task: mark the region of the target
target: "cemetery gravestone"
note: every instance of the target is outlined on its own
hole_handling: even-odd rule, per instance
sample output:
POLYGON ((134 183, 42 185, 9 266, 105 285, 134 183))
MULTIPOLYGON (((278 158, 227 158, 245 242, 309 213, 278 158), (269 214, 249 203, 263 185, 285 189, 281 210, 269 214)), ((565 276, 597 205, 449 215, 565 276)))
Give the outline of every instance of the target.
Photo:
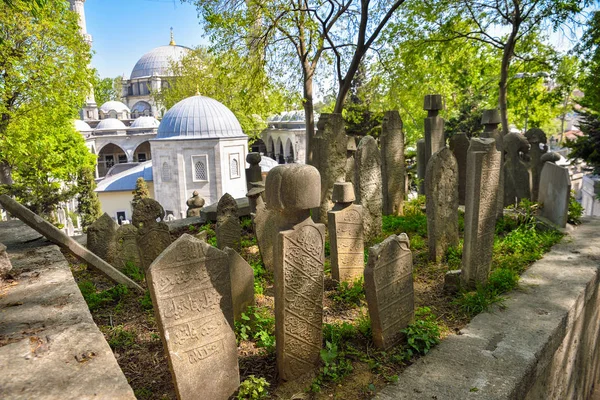
POLYGON ((120 226, 106 213, 105 213, 90 225, 87 230, 87 248, 95 254, 110 264, 114 265, 116 236, 117 230, 120 226))
POLYGON ((140 255, 137 243, 138 231, 136 227, 130 224, 126 224, 119 227, 116 233, 114 266, 122 271, 128 263, 130 263, 138 267, 142 267, 140 255))
POLYGON ((246 179, 249 202, 250 209, 251 213, 256 213, 256 196, 250 195, 250 193, 255 186, 256 185, 263 182, 262 177, 262 173, 261 168, 259 164, 262 158, 260 153, 252 152, 246 156, 246 160, 250 165, 250 167, 246 169, 246 179))
POLYGON ((368 260, 365 270, 365 288, 374 342, 376 346, 385 350, 399 343, 403 338, 402 330, 407 327, 414 317, 414 293, 412 271, 413 264, 409 240, 406 234, 402 233, 401 235, 392 235, 379 244, 370 248, 368 260))
POLYGON ((457 133, 452 136, 449 141, 449 146, 454 155, 458 165, 458 183, 459 205, 464 205, 465 203, 466 186, 467 164, 467 154, 470 142, 466 134, 462 133, 457 133))
POLYGON ((0 283, 6 275, 12 268, 12 264, 10 260, 6 251, 6 247, 4 244, 0 243, 0 283))
POLYGON ((543 165, 541 158, 548 151, 546 134, 540 128, 532 128, 525 133, 525 137, 531 146, 529 154, 530 154, 530 163, 529 161, 531 177, 531 201, 537 201, 538 196, 540 176, 543 165))
POLYGON ((442 95, 436 94, 426 95, 424 99, 424 110, 427 110, 428 114, 424 121, 425 135, 424 134, 425 144, 425 169, 430 157, 436 152, 446 146, 444 130, 444 120, 439 115, 439 111, 444 108, 443 98, 442 95))
MULTIPOLYGON (((561 157, 558 153, 554 152, 548 152, 544 154, 543 154, 540 159, 543 170, 543 165, 548 162, 555 163, 561 159, 561 157)), ((538 187, 539 189, 539 184, 538 187)))
POLYGON ((501 121, 500 115, 498 109, 488 109, 483 111, 482 120, 481 122, 484 127, 484 132, 479 136, 483 138, 491 138, 495 139, 495 143, 496 149, 500 154, 501 163, 500 176, 498 183, 498 187, 494 189, 498 192, 496 210, 497 217, 502 216, 504 207, 504 175, 502 166, 504 165, 503 136, 502 132, 499 129, 499 125, 501 121))
POLYGON ((402 122, 398 111, 387 111, 384 116, 382 124, 382 130, 380 138, 381 147, 382 169, 383 210, 385 215, 403 215, 403 205, 405 194, 405 175, 404 136, 402 122))
POLYGON ((538 202, 542 204, 541 216, 549 220, 556 225, 562 228, 566 227, 568 215, 568 210, 571 187, 571 183, 569 173, 567 169, 550 162, 546 162, 542 170, 540 180, 538 202))
POLYGON ((201 214, 201 209, 205 204, 205 200, 201 197, 199 195, 198 191, 194 191, 191 198, 187 200, 186 204, 188 207, 186 214, 186 218, 195 217, 199 217, 201 214))
POLYGON ((228 247, 223 250, 227 253, 230 274, 232 298, 234 320, 239 321, 241 318, 241 314, 245 311, 248 306, 252 306, 254 303, 254 272, 251 266, 234 250, 228 247))
POLYGON ((503 141, 504 151, 506 155, 503 167, 504 183, 504 206, 518 204, 523 199, 531 199, 529 168, 522 159, 529 151, 529 143, 523 136, 517 133, 509 133, 504 136, 503 141))
POLYGON ((199 394, 206 399, 227 400, 239 386, 239 375, 236 340, 233 328, 233 312, 229 271, 227 254, 185 233, 165 250, 148 269, 147 278, 156 318, 176 389, 178 399, 198 399, 199 394))
POLYGON ((274 270, 274 252, 275 244, 279 232, 279 228, 283 223, 281 214, 273 210, 268 209, 266 204, 258 196, 257 208, 253 220, 255 234, 263 263, 266 269, 272 273, 274 270))
POLYGON ((241 227, 238 214, 238 208, 236 200, 229 194, 225 193, 218 202, 217 209, 216 234, 217 244, 218 249, 224 249, 225 247, 229 247, 237 251, 240 251, 241 232, 241 227))
POLYGON ((457 246, 459 242, 458 227, 458 165, 451 151, 447 148, 443 148, 432 155, 427 166, 425 185, 426 195, 427 224, 429 255, 430 260, 437 262, 442 261, 446 254, 447 249, 452 246, 457 246))
POLYGON ((364 245, 362 211, 362 206, 353 204, 355 197, 353 185, 349 182, 339 182, 334 184, 333 197, 334 207, 328 214, 328 224, 331 252, 330 256, 331 260, 331 274, 333 279, 337 281, 352 281, 363 276, 364 270, 364 245))
POLYGON ((417 160, 417 177, 419 181, 418 188, 418 192, 421 196, 425 194, 424 184, 425 180, 425 176, 427 163, 425 140, 420 138, 417 142, 417 152, 416 156, 417 160))
POLYGON ((171 243, 171 239, 168 226, 163 220, 165 213, 164 209, 156 200, 149 198, 142 198, 136 205, 133 212, 132 223, 138 230, 137 242, 142 266, 146 272, 152 263, 171 243))
POLYGON ((354 186, 355 170, 355 153, 357 149, 356 142, 355 138, 352 136, 348 136, 347 139, 348 140, 347 145, 346 172, 345 182, 351 182, 354 186))
POLYGON ((380 235, 382 231, 382 207, 383 203, 382 194, 381 161, 381 157, 375 139, 371 136, 365 136, 361 140, 358 146, 356 157, 356 174, 355 181, 357 186, 355 191, 357 199, 357 203, 363 206, 363 215, 364 235, 366 242, 380 235))

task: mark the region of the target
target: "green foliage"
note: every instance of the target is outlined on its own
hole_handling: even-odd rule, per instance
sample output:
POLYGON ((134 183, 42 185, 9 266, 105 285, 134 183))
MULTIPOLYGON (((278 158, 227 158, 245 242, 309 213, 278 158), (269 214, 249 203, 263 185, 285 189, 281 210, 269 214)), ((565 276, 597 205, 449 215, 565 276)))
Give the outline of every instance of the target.
POLYGON ((406 214, 403 216, 385 215, 382 217, 383 221, 383 230, 385 234, 398 234, 404 232, 408 234, 412 238, 412 234, 416 234, 425 237, 427 236, 427 216, 421 212, 417 213, 406 214))
POLYGON ((78 285, 81 292, 90 310, 94 311, 106 305, 113 304, 120 302, 129 292, 128 288, 124 285, 120 284, 110 289, 98 292, 94 284, 90 281, 81 281, 78 285))
POLYGON ((149 198, 150 196, 149 190, 146 182, 143 177, 139 177, 136 181, 136 185, 134 191, 132 192, 133 196, 131 203, 132 209, 135 209, 136 205, 144 198, 149 198))
POLYGON ((575 199, 575 195, 574 191, 571 191, 569 199, 568 213, 567 222, 574 225, 577 225, 581 223, 581 218, 583 214, 584 209, 582 205, 575 199))
POLYGON ((265 378, 258 378, 253 375, 249 375, 241 384, 237 396, 237 400, 244 400, 248 399, 255 400, 263 399, 268 397, 268 388, 270 385, 265 378))
POLYGON ((498 303, 503 301, 501 297, 496 293, 490 290, 486 290, 486 287, 478 286, 475 291, 461 292, 454 303, 459 306, 460 310, 467 315, 474 316, 488 309, 493 304, 498 303))
POLYGON ((344 352, 338 350, 338 344, 326 341, 325 348, 320 351, 321 359, 324 365, 320 370, 318 375, 314 379, 311 386, 311 391, 316 393, 320 391, 322 385, 330 382, 335 383, 340 382, 342 379, 353 371, 353 367, 351 361, 346 358, 344 352))
POLYGON ((240 225, 242 229, 248 232, 252 232, 253 229, 252 224, 252 218, 248 217, 242 217, 240 220, 240 225))
POLYGON ((208 223, 200 227, 200 231, 206 231, 207 237, 207 244, 216 247, 217 243, 216 242, 216 234, 214 230, 212 228, 212 224, 208 223))
POLYGON ((495 268, 490 274, 488 280, 488 284, 486 289, 492 293, 497 294, 502 294, 508 292, 516 287, 520 278, 517 272, 511 269, 505 268, 495 268))
POLYGON ((253 340, 258 348, 264 348, 269 352, 274 351, 275 345, 275 338, 274 334, 275 324, 275 320, 268 309, 264 307, 249 306, 241 315, 241 320, 235 322, 235 329, 238 340, 253 340))
POLYGON ((139 299, 139 303, 142 309, 146 311, 149 311, 153 309, 153 305, 150 293, 147 289, 143 296, 139 299))
POLYGON ((350 306, 358 306, 365 297, 364 286, 364 281, 363 276, 350 283, 346 281, 339 282, 339 283, 332 297, 335 302, 341 305, 350 306))
POLYGON ((123 350, 129 348, 135 344, 135 334, 127 330, 121 325, 117 325, 117 326, 110 328, 107 333, 108 339, 108 343, 113 350, 123 350))
POLYGON ((115 89, 115 83, 116 79, 122 79, 119 77, 114 79, 112 78, 102 78, 98 75, 97 71, 94 71, 93 87, 94 91, 94 96, 97 104, 101 105, 108 101, 115 100, 120 100, 121 93, 115 89))
POLYGON ((122 271, 122 273, 137 282, 141 282, 145 280, 144 272, 136 265, 132 262, 131 261, 127 261, 122 271))
POLYGON ((366 338, 369 339, 373 338, 372 337, 372 331, 370 315, 368 313, 364 313, 359 316, 356 321, 357 327, 358 332, 366 338))
POLYGON ((331 343, 338 344, 350 340, 354 338, 358 332, 357 327, 347 322, 335 322, 330 324, 327 323, 323 324, 323 335, 324 339, 330 341, 331 343))
POLYGON ((409 353, 410 355, 413 351, 418 354, 427 354, 431 348, 439 343, 440 339, 440 330, 435 316, 428 307, 422 307, 415 310, 415 321, 402 331, 406 335, 409 348, 409 353))
POLYGON ((77 185, 78 189, 77 200, 78 201, 77 210, 80 216, 83 230, 85 232, 87 231, 87 227, 90 225, 101 216, 101 205, 97 193, 95 192, 96 184, 94 178, 94 171, 90 168, 82 168, 77 177, 77 185))
POLYGON ((462 262, 463 242, 462 239, 457 247, 451 246, 447 249, 446 256, 446 262, 450 270, 456 270, 461 268, 462 262))
POLYGON ((267 273, 266 269, 259 258, 250 262, 251 267, 253 268, 254 278, 254 290, 256 294, 264 294, 264 288, 267 283, 267 273))

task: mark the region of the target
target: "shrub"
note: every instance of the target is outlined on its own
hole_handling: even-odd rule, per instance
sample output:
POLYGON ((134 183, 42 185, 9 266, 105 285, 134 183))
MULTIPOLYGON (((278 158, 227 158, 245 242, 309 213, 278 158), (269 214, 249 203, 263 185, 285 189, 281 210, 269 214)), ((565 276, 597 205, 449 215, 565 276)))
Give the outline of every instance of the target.
POLYGON ((574 225, 577 225, 581 223, 581 218, 583 214, 584 209, 582 205, 575 199, 575 194, 573 190, 571 192, 569 200, 568 213, 567 222, 574 225))
POLYGON ((407 337, 407 342, 409 347, 408 351, 411 356, 413 351, 419 354, 427 354, 431 348, 439 343, 440 339, 440 331, 435 315, 433 315, 428 307, 420 307, 415 312, 415 321, 402 331, 407 337))
POLYGON ((268 309, 264 307, 249 306, 241 315, 241 320, 235 322, 236 337, 240 340, 253 340, 258 348, 264 348, 269 352, 274 351, 275 343, 275 338, 274 334, 275 326, 275 320, 268 309))
POLYGON ((240 385, 237 397, 238 400, 244 400, 246 399, 257 400, 265 398, 268 396, 268 391, 267 389, 270 385, 265 378, 258 378, 253 375, 249 375, 240 385))
POLYGON ((124 274, 133 280, 137 282, 142 282, 145 278, 144 274, 141 269, 132 262, 131 261, 127 261, 122 271, 123 273, 124 274))
POLYGON ((337 287, 335 292, 333 293, 332 298, 335 302, 341 305, 350 306, 355 306, 360 305, 361 301, 365 298, 364 285, 364 280, 362 276, 351 283, 344 281, 340 282, 337 287))

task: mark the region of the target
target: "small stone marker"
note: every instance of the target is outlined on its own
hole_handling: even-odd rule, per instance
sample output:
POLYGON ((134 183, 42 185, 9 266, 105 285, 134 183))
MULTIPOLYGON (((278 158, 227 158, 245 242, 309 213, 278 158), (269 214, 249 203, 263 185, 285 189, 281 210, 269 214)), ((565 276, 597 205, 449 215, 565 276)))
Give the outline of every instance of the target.
POLYGON ((365 270, 365 289, 373 335, 373 340, 376 346, 385 350, 399 343, 404 337, 401 330, 405 329, 414 317, 414 295, 412 271, 413 264, 409 240, 406 234, 391 235, 381 243, 370 248, 368 260, 365 270))
POLYGON ((0 282, 2 281, 5 276, 12 268, 12 264, 10 260, 6 251, 6 247, 4 244, 0 243, 0 282))
POLYGON ((356 175, 355 179, 356 187, 355 191, 357 199, 357 204, 363 205, 363 213, 364 235, 366 242, 380 235, 382 231, 382 208, 383 204, 382 193, 381 162, 381 156, 375 140, 372 136, 368 135, 362 138, 358 146, 356 157, 356 175))
POLYGON ((250 165, 250 167, 246 169, 246 178, 247 188, 248 194, 246 195, 249 199, 249 204, 251 213, 256 212, 256 196, 250 194, 253 188, 259 183, 263 183, 262 176, 262 172, 261 168, 259 164, 262 158, 260 153, 255 152, 247 153, 246 160, 250 165))
POLYGON ((503 141, 505 156, 505 161, 503 166, 504 182, 504 206, 518 204, 523 198, 531 199, 530 182, 530 176, 528 167, 526 163, 522 161, 523 155, 528 154, 530 145, 525 137, 517 133, 509 133, 504 136, 503 141))
POLYGON ((355 197, 354 189, 352 183, 348 182, 336 182, 334 186, 332 198, 335 204, 333 209, 328 212, 328 226, 329 232, 331 253, 330 257, 331 261, 331 274, 333 279, 337 281, 352 281, 363 276, 364 272, 364 240, 363 229, 362 206, 353 204, 355 197))
POLYGON ((459 242, 458 223, 458 165, 450 149, 444 148, 432 155, 427 166, 426 178, 425 182, 429 257, 431 261, 439 262, 444 259, 447 249, 451 246, 457 246, 459 242))
POLYGON ((217 209, 216 234, 217 244, 218 249, 224 249, 225 247, 229 247, 237 251, 240 251, 241 232, 241 227, 238 214, 238 208, 236 200, 229 194, 225 193, 218 202, 217 209))
POLYGON ((382 167, 382 175, 383 211, 385 215, 403 215, 403 205, 405 194, 405 176, 404 137, 402 121, 398 111, 387 111, 384 116, 382 124, 382 131, 380 136, 382 167))
POLYGON ((452 136, 449 141, 449 146, 454 155, 458 165, 458 183, 459 205, 464 205, 465 203, 466 186, 467 164, 467 154, 470 143, 469 139, 465 133, 457 133, 452 136))
POLYGON ((196 399, 200 397, 208 399, 227 400, 239 386, 239 375, 236 340, 233 328, 233 313, 228 258, 226 253, 188 235, 184 234, 171 245, 152 263, 147 274, 148 285, 154 306, 155 314, 164 347, 166 351, 178 399, 196 399))
POLYGON ((419 139, 416 144, 417 148, 417 152, 416 156, 417 162, 417 177, 419 181, 418 190, 418 194, 423 195, 425 194, 425 190, 424 186, 426 169, 427 163, 425 140, 423 139, 419 139))
POLYGON ((195 190, 193 193, 191 198, 187 200, 186 204, 188 207, 186 214, 186 218, 195 217, 199 217, 201 214, 201 210, 205 203, 204 198, 200 197, 198 191, 195 190))
POLYGON ((541 159, 548 150, 547 144, 547 137, 543 130, 536 128, 532 128, 525 133, 525 137, 529 143, 531 147, 529 152, 530 156, 530 162, 529 162, 531 177, 531 201, 537 201, 538 196, 541 171, 543 167, 543 163, 541 159))
POLYGON ((501 162, 500 152, 496 150, 494 138, 472 138, 467 161, 467 186, 465 210, 465 228, 462 261, 461 283, 464 287, 475 288, 478 283, 484 285, 487 281, 491 265, 497 207, 498 185, 500 180, 501 162))
POLYGON ((540 180, 538 202, 542 204, 541 216, 549 220, 556 225, 562 228, 566 227, 568 214, 568 210, 571 187, 571 183, 569 173, 567 169, 550 162, 546 162, 542 170, 540 180))
POLYGON ((138 267, 143 268, 137 243, 138 230, 134 225, 129 224, 119 226, 115 236, 115 251, 114 266, 122 271, 129 262, 138 267))
POLYGON ((345 182, 351 182, 354 186, 355 172, 355 153, 357 149, 356 141, 353 136, 347 136, 348 143, 347 141, 346 175, 345 182))
POLYGON ((541 156, 540 160, 542 164, 542 170, 543 168, 543 164, 547 163, 548 162, 555 163, 561 159, 561 157, 558 153, 554 152, 547 152, 541 156))
POLYGON ((87 230, 87 248, 95 254, 110 264, 114 265, 116 236, 117 230, 120 226, 106 213, 105 213, 90 225, 87 230))
POLYGON ((245 311, 248 306, 252 306, 254 303, 254 272, 251 266, 234 250, 228 247, 223 250, 227 253, 230 274, 233 310, 234 319, 237 321, 241 319, 241 313, 245 311))
POLYGON ((439 115, 439 111, 444 109, 444 103, 442 95, 436 94, 431 94, 424 97, 424 110, 427 110, 428 114, 424 121, 425 135, 424 133, 425 145, 425 166, 426 166, 431 156, 436 152, 446 146, 444 130, 444 120, 439 115))
POLYGON ((132 219, 132 223, 138 230, 137 242, 142 266, 145 272, 149 268, 152 263, 171 243, 171 239, 168 226, 163 220, 165 212, 161 204, 152 198, 144 198, 137 203, 134 209, 132 219))
POLYGON ((498 217, 503 214, 504 204, 504 175, 502 166, 504 165, 503 136, 502 132, 498 129, 501 122, 500 114, 498 109, 488 109, 483 111, 483 113, 481 122, 484 127, 484 130, 480 136, 482 138, 491 138, 495 139, 496 150, 500 153, 501 165, 500 174, 497 191, 498 192, 496 213, 498 217))

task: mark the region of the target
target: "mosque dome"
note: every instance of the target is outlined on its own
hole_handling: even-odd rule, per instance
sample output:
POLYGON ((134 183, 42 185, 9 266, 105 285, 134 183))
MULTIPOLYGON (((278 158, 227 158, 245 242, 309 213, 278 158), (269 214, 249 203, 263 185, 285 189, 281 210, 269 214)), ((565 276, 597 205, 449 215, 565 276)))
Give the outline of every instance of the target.
POLYGON ((83 120, 75 119, 74 122, 75 129, 80 132, 88 132, 92 131, 92 128, 84 121, 83 120))
POLYGON ((119 130, 123 130, 127 129, 123 122, 115 118, 107 118, 100 121, 96 128, 96 130, 110 130, 114 131, 119 130))
POLYGON ((125 110, 128 114, 130 111, 129 107, 123 103, 119 101, 113 101, 108 101, 101 105, 99 109, 101 111, 107 115, 110 111, 114 111, 118 113, 124 112, 125 110))
POLYGON ((130 76, 130 79, 153 76, 153 75, 162 76, 167 76, 169 73, 170 63, 174 61, 180 61, 190 50, 189 48, 182 46, 172 44, 158 47, 143 55, 138 61, 134 67, 130 76))
POLYGON ((159 121, 155 118, 150 116, 141 116, 134 120, 130 127, 133 128, 142 128, 151 129, 156 128, 160 125, 159 121))
POLYGON ((238 137, 246 135, 243 132, 239 122, 233 113, 226 106, 214 99, 207 97, 197 95, 185 99, 179 102, 167 111, 160 123, 156 139, 201 139, 231 137, 238 137))

